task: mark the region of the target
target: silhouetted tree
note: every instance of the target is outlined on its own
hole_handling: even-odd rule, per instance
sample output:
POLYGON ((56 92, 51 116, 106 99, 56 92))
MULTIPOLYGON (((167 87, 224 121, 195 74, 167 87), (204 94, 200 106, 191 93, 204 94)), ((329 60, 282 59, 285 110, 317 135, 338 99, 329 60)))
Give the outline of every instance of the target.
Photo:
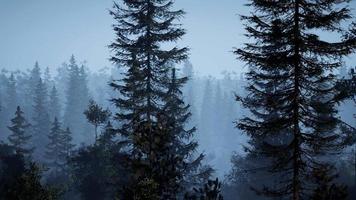
POLYGON ((48 98, 47 89, 45 85, 42 80, 41 78, 38 83, 34 94, 33 117, 33 124, 32 128, 33 134, 32 141, 33 143, 36 147, 34 154, 35 158, 38 159, 42 159, 45 152, 45 148, 48 143, 48 139, 47 136, 50 131, 51 122, 50 122, 48 110, 48 98))
POLYGON ((87 142, 89 141, 86 136, 87 132, 88 132, 87 128, 88 124, 83 113, 87 106, 89 101, 87 84, 86 81, 86 74, 83 67, 79 67, 76 61, 74 56, 72 55, 69 62, 68 69, 68 82, 65 97, 66 95, 66 104, 64 114, 64 126, 69 127, 73 134, 73 138, 75 142, 87 142))
POLYGON ((11 132, 10 136, 8 138, 10 144, 15 148, 17 152, 26 156, 26 157, 30 157, 34 149, 34 148, 29 147, 29 143, 32 136, 30 135, 29 130, 30 125, 24 117, 20 107, 18 106, 13 119, 11 119, 11 126, 8 127, 11 132))
POLYGON ((56 176, 60 175, 60 174, 64 169, 65 163, 66 165, 67 152, 65 147, 65 143, 64 132, 61 127, 61 125, 57 118, 55 118, 53 123, 52 124, 51 130, 48 135, 49 142, 47 146, 46 147, 46 153, 47 163, 50 168, 52 174, 53 172, 54 176, 56 176))
POLYGON ((344 33, 340 25, 343 21, 351 18, 350 11, 345 4, 348 0, 315 1, 311 2, 302 0, 290 1, 251 0, 249 5, 253 6, 254 12, 249 16, 243 16, 242 19, 246 21, 247 36, 254 39, 254 42, 246 44, 245 48, 234 51, 245 62, 250 66, 246 77, 249 81, 247 97, 240 99, 245 107, 249 108, 253 116, 244 118, 238 123, 238 127, 251 137, 249 153, 262 155, 269 160, 265 162, 266 168, 273 175, 272 179, 278 182, 254 189, 261 194, 273 197, 278 196, 298 200, 310 195, 307 186, 314 165, 321 164, 322 157, 330 152, 336 152, 342 145, 342 136, 338 128, 337 112, 335 105, 338 92, 335 88, 335 77, 333 70, 343 65, 342 58, 355 50, 356 41, 354 36, 348 36, 336 42, 331 42, 321 39, 315 30, 344 33))
POLYGON ((12 111, 16 110, 17 106, 19 105, 18 102, 18 97, 16 85, 16 81, 15 77, 13 73, 12 72, 8 80, 7 88, 6 93, 7 91, 7 103, 6 107, 9 112, 8 114, 10 118, 8 119, 12 118, 10 116, 12 115, 12 111))
POLYGON ((90 100, 89 103, 87 110, 84 111, 84 113, 87 119, 90 123, 94 125, 95 129, 95 141, 97 140, 98 136, 98 128, 101 124, 102 125, 107 122, 109 117, 110 117, 110 111, 107 109, 105 110, 93 100, 90 100))
POLYGON ((49 110, 50 120, 54 120, 55 116, 56 117, 59 119, 60 119, 61 113, 61 108, 59 96, 56 86, 53 86, 50 92, 49 97, 49 110))
MULTIPOLYGON (((121 128, 118 130, 121 135, 129 139, 132 144, 132 148, 130 152, 131 167, 133 172, 132 183, 129 188, 133 194, 130 199, 139 198, 146 198, 144 193, 139 192, 142 185, 142 180, 148 180, 149 185, 162 184, 157 181, 156 172, 164 169, 164 165, 158 165, 155 161, 160 158, 153 157, 161 153, 155 151, 155 136, 163 136, 161 132, 153 132, 160 131, 157 118, 162 111, 165 95, 168 89, 166 83, 166 79, 170 69, 169 64, 173 64, 181 61, 187 58, 187 48, 181 48, 175 47, 168 49, 162 47, 163 43, 178 41, 183 36, 185 32, 175 21, 184 15, 183 10, 172 11, 173 1, 167 0, 157 1, 153 0, 139 1, 124 0, 122 6, 116 3, 114 5, 114 9, 110 12, 113 17, 117 21, 114 25, 114 30, 116 34, 116 40, 109 46, 115 54, 110 60, 116 64, 127 68, 126 77, 120 82, 114 82, 110 85, 121 93, 121 97, 112 100, 120 110, 116 115, 116 119, 122 123, 121 128)), ((160 190, 153 190, 149 193, 155 197, 163 198, 160 190)), ((158 185, 159 189, 163 185, 158 185)))
POLYGON ((66 158, 69 158, 71 154, 74 149, 75 145, 73 142, 73 140, 72 133, 68 127, 63 131, 62 135, 63 136, 62 140, 63 138, 63 147, 65 154, 66 158))

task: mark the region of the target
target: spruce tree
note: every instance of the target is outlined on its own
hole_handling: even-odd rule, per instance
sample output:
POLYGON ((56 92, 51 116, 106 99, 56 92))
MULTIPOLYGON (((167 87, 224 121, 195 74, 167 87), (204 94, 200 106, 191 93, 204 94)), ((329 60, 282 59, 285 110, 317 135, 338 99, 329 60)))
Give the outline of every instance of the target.
POLYGON ((35 102, 34 102, 36 94, 36 89, 41 79, 41 70, 38 62, 37 61, 32 69, 31 69, 29 77, 27 83, 27 88, 25 96, 28 101, 25 105, 24 103, 24 111, 28 116, 31 121, 35 114, 33 107, 34 104, 35 106, 35 102))
POLYGON ((199 113, 197 108, 197 104, 196 93, 198 90, 196 92, 194 85, 195 87, 196 80, 193 66, 190 62, 186 61, 184 64, 182 71, 182 77, 187 77, 188 79, 182 89, 184 100, 186 104, 190 105, 190 111, 192 114, 191 118, 187 124, 187 127, 191 127, 196 126, 199 122, 199 113))
POLYGON ((331 152, 336 153, 341 146, 343 137, 338 129, 337 111, 335 107, 336 97, 338 93, 335 87, 335 76, 333 71, 343 65, 342 58, 354 51, 356 42, 355 37, 348 34, 338 41, 331 42, 323 39, 317 34, 316 30, 330 32, 336 35, 345 33, 341 26, 341 22, 351 18, 350 11, 346 4, 349 0, 311 1, 285 1, 251 0, 249 5, 254 8, 254 13, 250 16, 243 16, 242 19, 246 21, 247 37, 254 38, 254 42, 245 44, 245 48, 234 51, 240 59, 248 63, 249 69, 247 76, 249 83, 247 87, 248 95, 242 99, 243 105, 249 109, 254 116, 244 118, 238 123, 238 127, 251 137, 249 153, 258 156, 266 160, 265 166, 260 169, 266 169, 272 175, 270 183, 261 188, 254 188, 258 193, 273 197, 282 197, 296 200, 310 197, 310 178, 314 167, 321 165, 326 165, 324 156, 331 152))
POLYGON ((49 67, 46 67, 43 75, 44 76, 43 79, 44 83, 45 83, 47 88, 50 88, 52 85, 53 84, 52 81, 51 73, 49 67))
POLYGON ((47 162, 51 170, 55 176, 59 175, 60 172, 63 171, 67 154, 65 147, 63 133, 64 132, 61 127, 61 125, 57 118, 55 118, 53 123, 52 124, 51 130, 48 135, 49 142, 47 146, 46 147, 46 154, 47 162))
POLYGON ((70 130, 71 129, 67 127, 63 132, 62 138, 63 140, 63 148, 65 153, 64 154, 66 158, 69 158, 73 150, 74 150, 75 144, 73 144, 73 140, 72 133, 70 130))
POLYGON ((56 116, 59 120, 60 119, 61 113, 61 108, 59 96, 56 86, 53 86, 50 92, 49 97, 49 113, 51 121, 52 119, 53 121, 56 116))
POLYGON ((213 116, 214 118, 213 107, 213 95, 212 82, 213 82, 211 77, 208 77, 204 86, 204 91, 203 96, 200 113, 200 119, 198 128, 199 130, 199 134, 198 136, 199 140, 203 145, 202 144, 203 149, 208 149, 212 144, 213 146, 213 141, 211 140, 213 136, 214 125, 213 116))
POLYGON ((29 135, 29 129, 30 125, 24 117, 24 114, 19 106, 18 106, 13 119, 11 119, 11 124, 12 125, 7 128, 11 131, 11 135, 8 138, 9 143, 14 147, 19 154, 22 154, 26 156, 26 157, 30 157, 34 149, 29 147, 29 140, 31 139, 31 135, 29 135))
MULTIPOLYGON (((16 83, 15 77, 13 73, 11 73, 10 77, 9 77, 6 91, 7 95, 7 110, 10 111, 16 110, 16 109, 18 105, 18 96, 17 92, 16 83)), ((8 113, 9 115, 10 118, 10 113, 8 113)))
POLYGON ((190 189, 194 185, 191 181, 191 177, 205 178, 210 176, 211 168, 201 169, 201 162, 204 158, 204 154, 196 155, 198 144, 193 138, 196 129, 195 127, 187 128, 187 124, 192 115, 190 111, 190 105, 186 105, 183 99, 183 94, 181 90, 188 80, 188 77, 178 78, 176 74, 176 69, 173 67, 170 79, 168 81, 168 91, 164 100, 165 104, 159 120, 161 128, 162 134, 167 135, 165 136, 167 141, 163 141, 162 136, 160 141, 165 147, 158 152, 162 153, 160 163, 166 162, 166 167, 162 167, 165 169, 164 174, 159 175, 165 179, 158 179, 160 184, 164 186, 161 190, 165 191, 167 199, 172 199, 190 189), (163 128, 166 128, 165 133, 163 128))
POLYGON ((167 145, 162 142, 169 140, 165 137, 173 137, 165 134, 168 129, 164 125, 166 121, 158 121, 164 107, 165 94, 168 90, 167 85, 167 76, 170 69, 169 65, 179 62, 187 58, 187 48, 163 48, 162 44, 169 42, 176 42, 184 35, 185 31, 176 22, 184 13, 182 10, 172 11, 173 1, 169 0, 153 0, 139 1, 123 0, 122 6, 115 3, 111 14, 117 22, 113 27, 116 34, 116 40, 109 46, 115 54, 111 59, 112 62, 127 69, 125 78, 120 82, 114 82, 110 85, 120 92, 120 97, 112 100, 121 111, 114 116, 122 124, 118 131, 123 136, 130 140, 132 148, 130 152, 130 161, 133 174, 130 186, 126 192, 128 198, 146 198, 146 194, 142 189, 142 185, 147 185, 153 188, 145 188, 145 191, 150 191, 150 197, 157 199, 163 198, 162 190, 156 189, 165 187, 156 180, 165 179, 156 173, 161 170, 164 171, 165 165, 160 165, 157 161, 165 156, 170 159, 176 159, 171 154, 163 155, 158 152, 159 147, 155 146, 155 142, 159 142, 160 147, 167 145))
POLYGON ((32 128, 33 134, 33 144, 37 147, 34 152, 35 158, 39 159, 43 159, 42 158, 44 154, 46 145, 48 144, 48 140, 47 136, 50 131, 51 122, 49 118, 48 107, 48 96, 46 87, 42 79, 39 79, 39 81, 34 92, 35 97, 34 95, 33 103, 34 101, 33 110, 33 124, 32 128))
POLYGON ((76 60, 73 54, 69 62, 68 69, 68 73, 69 77, 65 95, 66 99, 66 103, 64 113, 64 125, 70 128, 71 131, 73 131, 73 139, 77 142, 88 142, 87 136, 87 128, 88 124, 83 114, 89 101, 87 84, 86 81, 86 73, 83 67, 79 67, 76 60))

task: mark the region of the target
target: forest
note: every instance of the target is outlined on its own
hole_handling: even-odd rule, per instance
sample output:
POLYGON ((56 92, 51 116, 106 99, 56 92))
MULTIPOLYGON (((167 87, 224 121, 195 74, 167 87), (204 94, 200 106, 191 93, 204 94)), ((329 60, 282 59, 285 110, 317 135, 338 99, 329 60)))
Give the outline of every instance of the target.
POLYGON ((112 65, 95 70, 90 68, 85 58, 69 53, 60 66, 51 68, 41 64, 41 57, 28 64, 28 69, 15 69, 0 65, 0 200, 256 200, 262 199, 321 200, 337 200, 356 199, 356 65, 348 60, 356 56, 356 13, 349 0, 248 0, 245 6, 254 12, 235 16, 244 25, 243 46, 232 45, 226 52, 232 54, 236 60, 236 69, 244 67, 245 71, 222 70, 219 75, 201 75, 191 60, 191 48, 180 42, 189 30, 181 23, 186 14, 183 8, 177 10, 175 0, 114 0, 110 9, 102 11, 113 19, 111 26, 113 35, 106 47, 110 53, 106 58, 112 65))

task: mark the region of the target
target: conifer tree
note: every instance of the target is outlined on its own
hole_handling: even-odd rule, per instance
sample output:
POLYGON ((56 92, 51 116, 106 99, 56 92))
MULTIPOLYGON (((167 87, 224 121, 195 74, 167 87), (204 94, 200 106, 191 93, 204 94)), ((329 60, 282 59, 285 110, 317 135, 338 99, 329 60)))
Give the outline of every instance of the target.
POLYGON ((29 77, 27 84, 27 88, 25 96, 28 101, 24 106, 24 112, 28 115, 30 120, 34 117, 35 111, 34 113, 33 105, 35 105, 35 102, 34 102, 36 94, 36 89, 41 79, 41 70, 38 62, 37 61, 32 69, 31 69, 29 77))
POLYGON ((43 80, 46 85, 47 88, 50 88, 52 85, 52 80, 51 73, 49 67, 46 67, 44 73, 44 75, 43 80))
POLYGON ((212 80, 210 76, 206 81, 204 88, 204 92, 202 101, 199 125, 198 127, 199 131, 199 141, 200 141, 206 145, 202 147, 205 149, 208 148, 212 143, 211 139, 213 136, 214 123, 213 119, 214 115, 213 110, 213 97, 212 80))
POLYGON ((50 118, 51 120, 55 118, 56 117, 60 119, 61 113, 61 108, 59 96, 56 86, 53 86, 50 92, 49 97, 49 112, 50 118))
MULTIPOLYGON (((114 30, 116 34, 116 40, 109 46, 115 54, 111 59, 112 62, 127 69, 126 77, 120 82, 114 82, 110 85, 121 93, 121 97, 112 100, 120 110, 116 117, 122 124, 118 131, 123 136, 129 139, 132 144, 132 148, 130 154, 131 166, 133 175, 130 186, 126 192, 130 194, 130 198, 144 198, 148 194, 141 193, 142 180, 148 180, 144 183, 151 183, 148 185, 153 186, 160 183, 156 181, 165 177, 157 177, 157 171, 164 170, 164 166, 154 161, 161 159, 163 155, 158 152, 159 147, 155 146, 155 136, 160 139, 167 141, 164 136, 171 137, 173 136, 164 134, 168 129, 164 125, 166 121, 159 122, 158 119, 162 112, 165 94, 168 91, 166 79, 170 69, 169 65, 179 62, 187 58, 187 48, 163 48, 161 44, 169 42, 176 42, 183 36, 185 32, 176 22, 184 13, 182 10, 172 11, 173 1, 169 0, 155 0, 139 1, 123 0, 122 6, 116 3, 111 14, 117 22, 114 26, 114 30)), ((157 190, 155 186, 152 190, 151 196, 163 198, 162 190, 157 190)), ((159 141, 161 147, 168 144, 159 141)), ((172 159, 176 159, 168 154, 167 158, 172 159)), ((158 185, 157 188, 162 188, 164 185, 158 185)))
POLYGON ((63 131, 62 140, 63 138, 63 148, 65 153, 64 154, 66 158, 69 158, 75 146, 75 144, 73 144, 73 140, 72 133, 68 127, 63 131))
POLYGON ((48 110, 48 101, 47 90, 45 85, 41 78, 39 80, 34 94, 34 98, 33 103, 34 101, 33 110, 34 115, 33 118, 33 127, 32 125, 33 131, 33 144, 37 147, 35 150, 35 158, 40 159, 42 158, 45 151, 45 148, 48 143, 48 139, 47 136, 50 131, 51 122, 50 122, 48 110))
POLYGON ((33 150, 34 149, 29 147, 29 140, 31 139, 31 135, 29 135, 29 129, 30 125, 24 117, 24 114, 19 106, 18 106, 13 119, 11 119, 11 126, 8 127, 11 132, 11 134, 8 138, 9 142, 16 150, 19 154, 23 154, 27 157, 31 156, 33 150))
POLYGON ((354 51, 356 42, 354 36, 348 35, 336 42, 324 41, 314 30, 320 30, 334 33, 335 35, 347 33, 341 28, 341 22, 351 18, 350 11, 346 4, 349 0, 311 1, 285 1, 251 0, 249 5, 253 7, 255 12, 250 16, 243 16, 242 19, 246 21, 247 36, 256 40, 254 42, 246 44, 244 48, 235 51, 239 58, 247 63, 249 67, 247 77, 249 81, 247 97, 240 99, 245 107, 249 108, 254 117, 245 117, 238 123, 238 127, 251 137, 249 152, 254 155, 258 155, 268 160, 262 168, 268 170, 277 184, 266 185, 262 188, 254 188, 258 193, 273 197, 282 197, 296 200, 310 198, 309 182, 313 167, 317 165, 326 165, 323 156, 331 152, 336 153, 341 146, 343 137, 338 130, 337 110, 335 108, 336 97, 338 93, 335 87, 335 79, 334 70, 343 65, 342 58, 354 51))
POLYGON ((204 158, 204 154, 194 155, 197 150, 198 144, 193 138, 196 129, 195 127, 187 128, 186 125, 192 115, 190 112, 190 105, 186 105, 183 99, 183 94, 181 90, 188 79, 188 77, 178 78, 176 74, 176 70, 174 67, 172 70, 171 76, 168 82, 168 91, 164 100, 165 102, 163 109, 162 115, 158 121, 163 129, 165 125, 166 132, 162 133, 168 136, 166 141, 159 139, 165 145, 164 149, 158 151, 161 153, 166 151, 162 157, 163 161, 168 155, 175 159, 166 160, 165 174, 160 175, 161 177, 165 177, 165 180, 159 180, 157 181, 165 187, 163 189, 167 195, 165 198, 173 198, 178 195, 182 194, 195 184, 190 183, 191 177, 194 176, 202 178, 209 177, 211 172, 211 168, 201 169, 201 162, 204 158))
POLYGON ((94 125, 95 131, 95 141, 97 140, 98 136, 98 128, 101 124, 102 125, 107 122, 110 115, 110 111, 107 109, 105 110, 100 106, 93 100, 90 100, 89 103, 88 108, 84 113, 90 123, 94 125))
POLYGON ((66 93, 66 102, 64 114, 64 125, 70 128, 71 131, 73 131, 73 139, 77 142, 88 142, 87 136, 87 128, 88 124, 83 114, 89 101, 87 84, 86 81, 86 73, 83 67, 79 67, 76 60, 73 54, 69 61, 68 70, 68 75, 69 75, 66 93))
POLYGON ((197 106, 196 90, 195 89, 196 78, 195 77, 193 65, 188 61, 187 60, 184 64, 182 71, 182 77, 187 77, 188 79, 186 83, 184 85, 182 90, 183 94, 184 102, 189 105, 190 105, 190 111, 192 115, 190 119, 186 125, 189 127, 197 126, 199 122, 199 114, 197 106))
POLYGON ((63 171, 64 166, 67 153, 66 151, 64 142, 65 142, 63 134, 64 131, 62 130, 61 125, 57 118, 55 118, 53 123, 52 124, 51 130, 48 135, 49 142, 47 146, 46 147, 46 157, 48 161, 47 162, 48 164, 55 176, 59 175, 60 172, 63 171))
MULTIPOLYGON (((16 82, 15 77, 13 73, 12 72, 8 80, 7 88, 6 93, 7 91, 7 110, 10 111, 16 110, 16 108, 18 105, 18 97, 16 86, 16 82)), ((10 113, 9 114, 10 116, 10 113)))

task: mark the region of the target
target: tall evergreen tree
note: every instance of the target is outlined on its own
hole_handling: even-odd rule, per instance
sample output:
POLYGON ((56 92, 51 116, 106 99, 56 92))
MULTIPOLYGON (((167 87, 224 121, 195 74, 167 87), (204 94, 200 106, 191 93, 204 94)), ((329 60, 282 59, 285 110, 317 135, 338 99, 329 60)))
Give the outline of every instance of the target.
POLYGON ((28 76, 27 88, 25 96, 28 101, 25 105, 24 103, 24 111, 28 116, 31 121, 34 116, 35 112, 34 113, 33 105, 35 105, 35 102, 34 102, 36 94, 36 89, 41 79, 41 70, 38 62, 37 61, 32 69, 31 69, 29 77, 28 76))
POLYGON ((195 176, 201 178, 208 178, 211 172, 211 168, 201 169, 201 162, 204 158, 204 154, 196 155, 198 144, 193 138, 196 128, 194 127, 190 128, 186 128, 186 125, 192 115, 190 112, 190 105, 186 105, 183 99, 183 94, 181 90, 188 79, 187 77, 179 78, 177 77, 175 68, 173 68, 168 84, 168 91, 164 100, 165 102, 163 109, 162 115, 160 120, 162 128, 166 125, 166 132, 164 132, 167 141, 160 140, 165 147, 159 151, 162 155, 159 160, 160 164, 166 162, 166 167, 162 167, 165 169, 164 174, 160 174, 160 177, 164 177, 164 179, 158 179, 158 182, 164 187, 159 189, 164 191, 166 195, 165 199, 173 199, 190 189, 194 184, 190 182, 192 180, 190 176, 195 176))
POLYGON ((68 127, 64 130, 63 135, 63 148, 65 152, 65 156, 66 158, 70 157, 71 154, 75 146, 73 143, 73 140, 72 133, 68 127))
MULTIPOLYGON (((16 109, 18 105, 18 97, 16 86, 16 82, 15 77, 13 73, 12 72, 8 80, 7 89, 7 110, 10 111, 16 110, 16 109)), ((10 113, 9 114, 10 116, 10 113)))
POLYGON ((53 86, 50 92, 49 97, 49 112, 50 118, 51 120, 55 118, 56 116, 59 120, 61 116, 61 108, 59 96, 56 86, 53 86))
MULTIPOLYGON (((155 142, 159 143, 160 147, 164 146, 163 141, 156 141, 161 140, 167 141, 167 137, 173 137, 164 133, 168 130, 162 123, 166 125, 166 121, 158 121, 163 109, 165 97, 165 93, 168 91, 166 79, 170 69, 169 65, 179 62, 187 58, 187 48, 181 48, 175 47, 168 49, 162 47, 162 43, 172 42, 176 42, 183 36, 185 32, 179 25, 175 23, 184 13, 182 10, 172 11, 173 1, 169 0, 153 0, 139 1, 123 0, 122 6, 116 3, 111 14, 117 22, 114 26, 114 30, 116 34, 116 39, 109 47, 116 53, 110 60, 120 66, 126 67, 127 71, 126 76, 121 82, 115 82, 110 85, 121 93, 122 96, 113 100, 116 106, 120 108, 120 112, 116 114, 116 119, 120 121, 123 125, 118 130, 120 134, 130 140, 132 147, 130 154, 131 165, 133 173, 131 187, 127 191, 128 195, 127 198, 136 198, 141 199, 147 197, 145 191, 150 191, 150 197, 156 199, 160 199, 164 198, 163 190, 157 189, 165 187, 156 181, 166 178, 156 173, 161 170, 165 172, 164 165, 157 164, 157 159, 163 159, 155 142)), ((164 155, 168 157, 171 155, 164 155)))
POLYGON ((73 139, 77 142, 90 142, 87 138, 87 128, 88 124, 83 114, 89 101, 87 84, 86 81, 86 75, 84 67, 79 67, 76 61, 74 56, 72 55, 69 62, 68 68, 68 72, 69 76, 68 81, 66 93, 66 104, 64 114, 64 122, 65 126, 69 127, 72 132, 73 130, 73 139))
POLYGON ((0 123, 0 130, 2 134, 0 136, 0 140, 6 141, 6 135, 7 127, 5 122, 7 122, 7 112, 5 108, 6 108, 6 92, 4 87, 3 86, 7 85, 7 79, 8 79, 4 72, 4 70, 2 70, 0 74, 0 121, 3 123, 0 123))
POLYGON ((47 88, 50 88, 52 85, 52 80, 51 73, 49 67, 46 67, 44 72, 43 79, 44 83, 45 83, 47 88))
POLYGON ((65 164, 66 154, 64 143, 63 131, 61 127, 61 125, 57 118, 55 118, 53 123, 52 124, 51 130, 48 135, 49 142, 47 146, 46 147, 46 154, 47 162, 48 164, 55 176, 59 175, 59 173, 64 170, 63 169, 65 164))
POLYGON ((339 41, 335 42, 326 41, 317 35, 316 30, 344 33, 340 23, 351 18, 350 11, 346 4, 349 0, 311 1, 300 0, 288 1, 251 0, 249 5, 253 6, 255 12, 250 16, 243 16, 242 19, 246 21, 247 36, 256 40, 252 43, 245 44, 245 48, 234 51, 239 57, 249 65, 249 71, 247 75, 249 82, 247 89, 249 93, 246 98, 241 99, 245 107, 249 108, 254 117, 245 117, 238 123, 238 127, 251 137, 249 152, 268 160, 265 167, 273 176, 274 184, 254 189, 261 194, 274 197, 279 196, 296 200, 303 199, 310 197, 310 176, 314 167, 327 164, 323 156, 330 152, 337 152, 338 148, 342 147, 342 136, 337 129, 338 121, 335 107, 336 95, 334 69, 343 65, 342 58, 354 51, 356 42, 354 36, 347 36, 339 41))
POLYGON ((34 152, 35 158, 40 159, 42 158, 45 151, 45 148, 48 143, 48 139, 47 136, 50 131, 51 122, 50 122, 48 110, 48 99, 47 90, 45 85, 41 78, 37 84, 36 89, 34 92, 34 97, 33 114, 34 112, 33 119, 33 124, 32 128, 33 134, 33 144, 37 147, 34 152))
POLYGON ((196 126, 199 122, 199 113, 196 106, 197 103, 195 87, 195 81, 193 65, 190 62, 186 61, 183 68, 182 73, 182 77, 187 77, 188 79, 182 90, 184 99, 184 103, 185 102, 190 105, 190 111, 192 114, 192 116, 187 125, 189 127, 196 126))
POLYGON ((199 141, 204 144, 203 148, 206 149, 213 145, 213 141, 211 140, 213 136, 214 123, 213 119, 214 115, 213 110, 213 98, 212 79, 210 76, 206 81, 204 88, 204 92, 201 106, 200 115, 200 120, 198 128, 199 128, 199 133, 198 138, 199 136, 199 141))
POLYGON ((23 154, 27 157, 31 156, 32 152, 33 152, 33 148, 29 147, 29 141, 31 137, 29 133, 29 129, 30 125, 24 117, 23 114, 24 114, 19 106, 18 106, 13 119, 11 119, 11 126, 8 127, 11 132, 12 132, 10 136, 8 138, 9 142, 16 150, 19 154, 23 154))

